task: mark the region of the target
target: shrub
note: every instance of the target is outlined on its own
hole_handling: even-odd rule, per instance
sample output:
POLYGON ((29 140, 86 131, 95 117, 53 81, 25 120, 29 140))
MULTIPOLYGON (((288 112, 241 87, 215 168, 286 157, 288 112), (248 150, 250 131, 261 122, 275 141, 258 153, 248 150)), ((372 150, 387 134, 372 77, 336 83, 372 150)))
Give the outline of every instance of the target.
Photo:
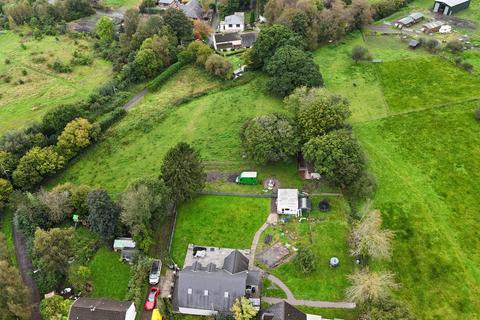
POLYGON ((448 49, 453 53, 458 53, 463 51, 464 47, 462 42, 458 40, 453 40, 449 42, 448 42, 446 46, 447 50, 448 49))
POLYGON ((225 79, 228 79, 232 77, 232 73, 233 69, 231 62, 227 59, 217 54, 213 54, 208 57, 208 58, 205 63, 205 68, 207 72, 213 75, 218 76, 225 79))
POLYGON ((133 301, 137 309, 138 310, 142 308, 145 296, 145 292, 148 287, 145 280, 148 276, 149 270, 151 266, 151 260, 147 257, 141 256, 137 261, 131 269, 131 274, 128 286, 128 292, 126 298, 131 301, 133 301))
POLYGON ((352 55, 352 58, 356 63, 361 60, 368 60, 369 58, 369 54, 368 49, 362 46, 355 46, 352 50, 351 57, 352 55))
POLYGON ((295 265, 302 273, 307 274, 312 272, 315 271, 316 267, 316 258, 314 254, 310 248, 300 248, 297 253, 293 261, 295 265))
POLYGON ((23 69, 22 71, 22 75, 25 76, 28 74, 27 70, 23 69))
POLYGON ((463 62, 461 65, 461 66, 464 70, 468 72, 472 72, 474 67, 473 66, 471 63, 467 62, 463 62))
POLYGON ((117 108, 117 109, 111 112, 104 117, 99 123, 101 130, 104 131, 124 117, 127 113, 125 109, 121 108, 117 108))
POLYGON ((62 63, 61 61, 57 60, 52 64, 48 64, 48 67, 58 73, 68 73, 72 72, 72 69, 70 65, 62 63))
POLYGON ((9 64, 11 63, 10 59, 6 59, 5 58, 4 63, 8 65, 9 64))
POLYGON ((70 63, 72 64, 70 65, 91 65, 93 62, 93 58, 87 54, 83 54, 83 53, 77 50, 74 53, 70 63))
POLYGON ((2 179, 0 177, 0 209, 6 204, 12 192, 13 192, 13 188, 11 184, 8 180, 2 179))
POLYGON ((441 46, 439 41, 436 39, 432 38, 425 40, 425 45, 427 49, 429 52, 434 54, 438 52, 439 51, 441 46))
POLYGON ((183 67, 185 63, 181 61, 179 61, 166 68, 163 72, 148 83, 147 88, 152 91, 154 91, 158 90, 163 83, 164 83, 171 77, 176 73, 183 67))

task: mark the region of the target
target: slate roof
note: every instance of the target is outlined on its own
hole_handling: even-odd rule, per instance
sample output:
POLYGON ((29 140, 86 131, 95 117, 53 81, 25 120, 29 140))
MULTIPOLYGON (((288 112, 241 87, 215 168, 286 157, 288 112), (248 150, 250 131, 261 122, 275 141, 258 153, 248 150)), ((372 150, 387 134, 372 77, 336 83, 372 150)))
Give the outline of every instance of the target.
POLYGON ((190 266, 186 267, 178 273, 174 288, 173 303, 174 307, 177 311, 181 308, 201 309, 229 313, 232 306, 236 299, 245 296, 247 285, 260 287, 260 273, 256 271, 248 271, 248 259, 242 254, 236 250, 225 258, 223 269, 217 268, 213 263, 203 266, 197 261, 190 266))
POLYGON ((241 37, 238 32, 234 32, 232 33, 224 33, 226 34, 218 33, 214 34, 215 40, 215 41, 217 44, 222 43, 236 41, 241 40, 241 37))
POLYGON ((240 35, 242 40, 242 46, 246 48, 248 47, 252 47, 257 37, 257 33, 255 32, 245 32, 240 35))
POLYGON ((266 309, 262 311, 262 315, 261 319, 268 320, 306 320, 307 318, 306 314, 297 309, 288 303, 284 301, 273 305, 266 309))
POLYGON ((130 301, 118 301, 101 299, 79 298, 72 305, 70 310, 68 320, 96 320, 100 319, 105 320, 125 320, 126 313, 132 304, 130 301))
POLYGON ((248 270, 248 266, 249 260, 242 254, 237 250, 235 250, 229 255, 225 258, 223 268, 225 270, 232 274, 234 274, 248 270))
POLYGON ((244 13, 242 12, 235 12, 233 15, 225 16, 225 21, 224 19, 225 24, 230 24, 234 25, 238 24, 243 25, 244 23, 244 13))
POLYGON ((192 19, 202 19, 204 11, 200 4, 198 0, 190 0, 187 4, 183 5, 180 6, 180 8, 184 13, 186 16, 192 19))

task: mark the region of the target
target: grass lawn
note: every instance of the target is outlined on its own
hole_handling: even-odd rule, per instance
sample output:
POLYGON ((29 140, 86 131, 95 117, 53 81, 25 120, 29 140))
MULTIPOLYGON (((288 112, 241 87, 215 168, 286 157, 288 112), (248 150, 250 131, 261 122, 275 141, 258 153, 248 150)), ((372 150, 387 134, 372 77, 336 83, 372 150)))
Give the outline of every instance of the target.
POLYGON ((28 37, 21 38, 18 34, 10 31, 0 34, 0 74, 12 78, 9 84, 0 78, 0 135, 9 130, 23 126, 39 118, 52 107, 81 100, 89 95, 95 87, 111 78, 112 72, 110 63, 96 58, 91 66, 75 66, 72 73, 63 74, 57 73, 48 68, 47 64, 58 60, 64 63, 69 63, 75 50, 92 55, 94 53, 89 49, 90 43, 86 40, 74 40, 64 36, 59 36, 57 41, 54 37, 48 36, 38 41, 28 37), (41 59, 46 61, 35 63, 35 59, 41 59), (25 84, 17 84, 20 79, 25 84))
POLYGON ((358 317, 357 310, 353 309, 347 309, 325 308, 320 308, 305 306, 294 306, 305 313, 315 315, 319 315, 327 319, 335 319, 352 320, 356 320, 358 317))
POLYGON ((15 267, 17 264, 13 234, 13 212, 9 210, 5 210, 0 212, 0 231, 5 237, 6 241, 7 249, 9 253, 10 261, 15 267))
POLYGON ((376 206, 382 210, 386 227, 396 231, 393 259, 388 267, 393 270, 402 286, 398 294, 410 305, 419 319, 476 319, 480 313, 480 260, 480 240, 478 229, 480 221, 478 195, 480 191, 480 148, 479 123, 472 118, 476 104, 466 103, 393 117, 379 121, 355 125, 354 129, 369 157, 371 168, 378 181, 378 190, 374 200, 376 206))
POLYGON ((131 8, 135 8, 139 6, 141 2, 140 0, 106 0, 102 3, 106 6, 112 8, 124 8, 126 9, 131 8))
POLYGON ((172 252, 173 258, 178 265, 183 265, 184 260, 187 247, 189 243, 199 245, 225 247, 226 248, 249 249, 255 233, 266 220, 269 213, 270 203, 270 198, 227 197, 221 196, 200 196, 183 205, 179 208, 172 248, 172 252))
POLYGON ((91 296, 95 298, 125 299, 130 275, 130 269, 129 265, 120 261, 120 255, 103 247, 97 252, 89 265, 92 275, 93 290, 91 296))
POLYGON ((242 170, 249 165, 242 157, 239 135, 239 131, 244 121, 253 116, 284 110, 280 99, 266 95, 264 91, 265 77, 259 76, 245 85, 216 92, 175 107, 171 107, 172 102, 187 95, 219 86, 217 82, 196 69, 187 68, 173 78, 159 91, 146 97, 144 101, 129 112, 126 118, 108 132, 103 140, 92 147, 90 151, 81 156, 54 180, 49 185, 68 181, 103 187, 113 193, 121 192, 133 179, 146 176, 157 176, 160 169, 162 158, 169 149, 179 142, 185 141, 195 146, 200 152, 209 170, 242 170), (187 89, 176 89, 185 86, 187 89), (171 98, 164 98, 167 94, 171 98))
MULTIPOLYGON (((287 262, 271 270, 273 274, 280 278, 290 289, 297 299, 337 301, 343 301, 345 290, 349 284, 346 276, 354 270, 353 260, 348 253, 347 239, 349 232, 349 225, 347 221, 347 214, 344 200, 340 198, 329 198, 332 206, 331 210, 326 213, 322 213, 315 207, 310 215, 313 221, 302 221, 292 220, 286 223, 267 229, 262 236, 263 240, 269 234, 273 235, 272 244, 277 242, 288 243, 297 247, 310 247, 317 257, 317 268, 314 272, 305 275, 299 272, 292 261, 287 262), (334 256, 338 257, 342 264, 337 268, 329 268, 329 259, 334 256)), ((312 207, 317 205, 321 198, 312 197, 312 207)))

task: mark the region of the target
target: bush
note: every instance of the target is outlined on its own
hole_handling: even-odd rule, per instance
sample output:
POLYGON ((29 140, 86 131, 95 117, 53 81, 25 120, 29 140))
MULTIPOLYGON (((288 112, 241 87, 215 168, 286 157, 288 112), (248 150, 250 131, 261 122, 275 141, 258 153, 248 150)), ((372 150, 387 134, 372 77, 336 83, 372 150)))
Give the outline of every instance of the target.
POLYGON ((152 80, 147 84, 147 88, 152 91, 154 91, 158 90, 163 83, 164 83, 181 69, 185 64, 184 62, 180 61, 177 62, 171 65, 160 74, 152 80))
POLYGON ((453 40, 449 42, 448 42, 446 46, 447 50, 448 49, 453 53, 459 53, 463 51, 464 47, 462 42, 458 40, 453 40))
POLYGON ((351 57, 352 55, 352 58, 356 63, 361 60, 368 60, 369 58, 369 54, 368 49, 362 46, 355 46, 352 50, 351 57))
POLYGON ((72 69, 70 65, 62 63, 61 61, 57 60, 52 64, 48 64, 47 66, 53 70, 58 73, 68 73, 72 72, 72 69))
POLYGON ((99 123, 101 130, 103 131, 107 130, 110 126, 117 122, 124 117, 127 113, 125 109, 121 108, 117 108, 117 109, 113 111, 106 115, 104 119, 102 119, 99 123))
POLYGON ((225 79, 229 79, 232 77, 233 67, 230 61, 227 59, 217 54, 213 54, 208 57, 208 58, 205 63, 205 70, 209 73, 213 75, 218 76, 225 79))
POLYGON ((439 41, 433 38, 432 38, 425 40, 425 45, 427 50, 431 53, 435 54, 436 53, 440 50, 441 46, 439 41))
POLYGON ((468 72, 472 72, 474 67, 473 66, 471 63, 467 62, 463 62, 461 65, 461 66, 464 70, 468 72))
POLYGON ((143 256, 139 257, 135 264, 131 269, 131 274, 128 286, 128 291, 126 299, 133 301, 137 309, 137 310, 141 310, 144 300, 147 288, 148 288, 146 281, 151 265, 151 259, 147 257, 143 256))
POLYGON ((295 265, 302 273, 307 274, 312 272, 315 271, 316 267, 316 258, 314 254, 310 248, 300 248, 297 253, 297 254, 294 258, 293 262, 295 265))
POLYGON ((93 62, 93 57, 89 56, 88 54, 84 54, 81 52, 77 50, 73 53, 73 56, 70 63, 72 64, 70 65, 91 65, 93 62))

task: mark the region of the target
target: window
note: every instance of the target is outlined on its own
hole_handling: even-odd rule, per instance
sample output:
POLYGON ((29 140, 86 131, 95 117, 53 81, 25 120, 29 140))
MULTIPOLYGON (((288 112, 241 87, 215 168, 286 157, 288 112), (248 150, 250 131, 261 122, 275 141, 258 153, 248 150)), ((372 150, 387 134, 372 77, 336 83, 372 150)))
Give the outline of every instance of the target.
POLYGON ((192 293, 192 288, 188 288, 187 292, 190 296, 192 293))
POLYGON ((204 296, 208 296, 208 290, 204 290, 204 296))
POLYGON ((239 28, 240 28, 240 24, 236 24, 236 27, 239 28))
POLYGON ((229 292, 227 291, 224 292, 224 297, 227 298, 229 297, 229 292))
POLYGON ((234 26, 231 24, 229 24, 228 27, 231 28, 234 26))

